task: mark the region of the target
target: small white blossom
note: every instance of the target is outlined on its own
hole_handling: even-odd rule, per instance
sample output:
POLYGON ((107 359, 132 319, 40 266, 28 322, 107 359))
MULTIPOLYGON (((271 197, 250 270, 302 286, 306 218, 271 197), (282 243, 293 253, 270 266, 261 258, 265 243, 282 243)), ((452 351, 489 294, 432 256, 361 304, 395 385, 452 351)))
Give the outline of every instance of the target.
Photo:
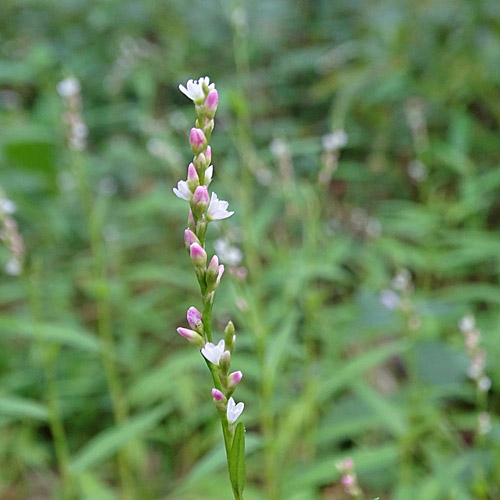
POLYGON ((14 213, 16 209, 16 205, 11 200, 0 198, 0 210, 7 214, 12 214, 14 213))
POLYGON ((464 333, 471 331, 475 328, 475 320, 474 316, 470 315, 466 315, 468 316, 465 316, 460 320, 459 325, 460 330, 464 333))
POLYGON ((65 98, 71 97, 77 95, 80 91, 80 84, 78 80, 74 77, 69 77, 59 82, 57 86, 57 90, 60 95, 65 98))
POLYGON ((209 342, 205 344, 205 345, 201 350, 203 356, 209 361, 216 365, 218 365, 221 357, 225 349, 225 343, 223 339, 216 345, 209 342))
POLYGON ((384 307, 390 310, 394 310, 398 308, 400 304, 401 300, 398 294, 392 290, 387 289, 380 292, 380 301, 384 307))
POLYGON ((243 411, 244 407, 244 403, 242 402, 235 404, 234 398, 230 397, 227 404, 227 418, 229 423, 232 424, 236 421, 243 411))
POLYGON ((187 181, 180 180, 178 184, 177 188, 173 188, 173 192, 178 198, 183 199, 187 201, 190 201, 192 194, 189 188, 187 181))
POLYGON ((210 80, 208 76, 200 78, 199 80, 190 79, 186 84, 187 88, 181 84, 179 86, 179 90, 185 94, 189 98, 194 101, 202 99, 206 96, 203 90, 203 83, 205 83, 210 91, 215 88, 215 83, 209 84, 210 80))
POLYGON ((228 240, 223 238, 218 238, 220 239, 215 240, 214 245, 216 252, 219 257, 220 261, 231 266, 237 266, 241 263, 243 255, 240 249, 235 246, 232 246, 228 240))
POLYGON ((348 140, 348 136, 344 130, 339 129, 331 133, 327 134, 322 137, 322 144, 325 151, 330 152, 335 151, 343 147, 347 144, 348 140))
POLYGON ((207 218, 210 222, 210 220, 219 220, 227 218, 231 216, 235 212, 227 210, 228 202, 223 200, 219 200, 216 193, 212 193, 210 203, 208 207, 207 214, 207 218))

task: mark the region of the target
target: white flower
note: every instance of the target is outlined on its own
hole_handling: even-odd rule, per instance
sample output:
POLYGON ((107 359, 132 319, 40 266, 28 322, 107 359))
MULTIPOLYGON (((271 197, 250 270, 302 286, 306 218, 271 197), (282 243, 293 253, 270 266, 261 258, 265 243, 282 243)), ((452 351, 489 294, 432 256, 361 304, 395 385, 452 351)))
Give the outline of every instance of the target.
POLYGON ((215 192, 213 192, 211 196, 210 204, 209 204, 207 212, 207 218, 210 222, 210 220, 219 220, 227 218, 231 216, 235 212, 231 211, 227 211, 228 203, 227 201, 219 200, 215 192))
POLYGON ((344 130, 339 129, 331 133, 327 134, 322 137, 322 144, 325 151, 330 152, 335 151, 345 146, 348 141, 348 137, 344 130))
POLYGON ((78 80, 74 77, 69 77, 58 83, 57 88, 58 93, 63 97, 67 98, 76 95, 80 92, 80 84, 78 80))
POLYGON ((243 411, 244 407, 244 403, 242 402, 235 404, 234 398, 230 397, 227 404, 227 418, 229 423, 232 424, 236 421, 243 411))
POLYGON ((225 263, 231 266, 237 266, 241 263, 243 255, 240 249, 235 246, 232 246, 228 240, 223 238, 220 238, 214 241, 214 247, 221 262, 225 263))
POLYGON ((203 82, 207 85, 209 90, 215 89, 215 83, 209 84, 210 80, 208 76, 200 78, 198 81, 192 79, 188 80, 187 84, 187 88, 181 84, 179 86, 179 90, 185 94, 189 98, 194 101, 204 99, 205 95, 203 88, 203 82))
POLYGON ((221 357, 225 349, 225 343, 223 339, 216 345, 209 342, 205 344, 201 351, 204 357, 209 361, 216 365, 218 365, 221 357))
POLYGON ((189 188, 187 181, 180 180, 178 184, 177 188, 173 188, 173 192, 178 198, 183 199, 187 201, 190 201, 192 194, 189 188))
POLYGON ((11 200, 0 198, 0 211, 2 211, 7 214, 11 214, 15 212, 16 210, 16 205, 11 200))

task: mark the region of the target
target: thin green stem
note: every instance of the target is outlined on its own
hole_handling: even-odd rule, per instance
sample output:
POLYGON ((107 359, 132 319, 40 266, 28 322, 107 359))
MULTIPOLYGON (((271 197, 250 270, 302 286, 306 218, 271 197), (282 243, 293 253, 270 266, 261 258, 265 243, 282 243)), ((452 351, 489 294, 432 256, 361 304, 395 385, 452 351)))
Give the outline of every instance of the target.
POLYGON ((40 302, 40 286, 39 282, 41 270, 41 265, 38 261, 34 263, 33 270, 28 285, 28 292, 30 309, 34 324, 35 337, 40 356, 44 377, 47 402, 49 414, 49 423, 54 443, 55 453, 61 477, 63 492, 63 498, 66 500, 73 500, 75 497, 74 489, 69 471, 69 448, 68 444, 59 402, 59 393, 57 383, 56 359, 59 346, 50 346, 45 344, 40 334, 41 303, 40 302))
MULTIPOLYGON (((92 258, 94 279, 97 285, 96 295, 97 317, 97 326, 98 334, 101 340, 101 355, 107 384, 111 400, 115 424, 121 426, 125 424, 128 418, 128 407, 124 395, 117 367, 114 358, 114 354, 116 350, 112 330, 112 323, 111 304, 109 298, 109 290, 106 282, 107 266, 104 249, 102 244, 101 227, 100 221, 93 202, 85 169, 83 165, 83 157, 79 154, 75 154, 73 158, 73 168, 79 187, 83 205, 85 209, 88 231, 90 238, 90 247, 92 258)), ((134 500, 135 496, 132 476, 126 453, 123 449, 118 454, 118 466, 123 498, 127 500, 134 500)))

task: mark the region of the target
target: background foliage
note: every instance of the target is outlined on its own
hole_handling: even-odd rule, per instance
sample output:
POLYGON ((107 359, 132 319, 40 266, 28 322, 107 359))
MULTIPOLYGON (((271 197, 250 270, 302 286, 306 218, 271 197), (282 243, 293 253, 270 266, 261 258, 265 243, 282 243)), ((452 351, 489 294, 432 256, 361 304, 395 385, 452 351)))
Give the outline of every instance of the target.
MULTIPOLYGON (((351 455, 367 499, 500 499, 499 355, 500 183, 498 132, 500 119, 500 4, 495 0, 260 1, 236 2, 3 0, 0 21, 0 185, 17 207, 15 215, 27 249, 23 275, 1 275, 0 294, 0 497, 11 500, 40 498, 208 500, 231 497, 221 438, 210 393, 209 376, 197 353, 175 333, 189 305, 197 305, 196 281, 182 243, 187 206, 171 194, 191 158, 186 137, 195 113, 176 85, 207 74, 216 82, 221 99, 213 140, 216 191, 237 213, 209 234, 210 242, 223 236, 243 251, 243 262, 224 277, 214 308, 218 330, 232 317, 239 335, 234 363, 245 375, 238 394, 246 403, 248 500, 344 499, 335 462, 351 455), (84 119, 89 129, 88 150, 78 154, 68 148, 58 81, 71 74, 81 80, 84 119), (492 386, 487 396, 467 376, 468 356, 457 322, 464 314, 476 314, 492 386), (325 154, 321 137, 340 128, 349 135, 331 182, 318 183, 318 174, 336 154, 325 154), (398 308, 385 308, 380 298, 400 269, 410 270, 411 281, 398 308), (488 434, 477 433, 479 413, 492 415, 488 434)), ((6 265, 9 251, 1 247, 0 265, 6 265)))

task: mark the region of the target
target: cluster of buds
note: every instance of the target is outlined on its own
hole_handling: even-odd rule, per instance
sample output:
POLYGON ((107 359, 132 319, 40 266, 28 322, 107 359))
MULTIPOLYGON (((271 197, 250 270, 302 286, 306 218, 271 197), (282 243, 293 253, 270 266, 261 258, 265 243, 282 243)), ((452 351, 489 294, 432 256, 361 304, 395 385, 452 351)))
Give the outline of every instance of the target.
POLYGON ((2 191, 0 189, 0 240, 4 241, 10 253, 10 257, 5 267, 5 272, 10 275, 19 275, 22 271, 24 252, 24 247, 22 238, 18 230, 17 222, 12 216, 16 209, 15 204, 3 195, 2 191))
POLYGON ((82 102, 80 82, 76 77, 68 77, 58 83, 57 90, 63 99, 66 110, 63 115, 63 121, 67 127, 68 143, 71 149, 78 151, 83 151, 86 147, 86 141, 88 133, 88 129, 81 115, 82 102))
POLYGON ((465 341, 466 351, 470 359, 468 370, 468 376, 476 382, 477 388, 480 392, 487 392, 491 386, 491 381, 489 377, 485 375, 486 353, 484 349, 479 347, 480 339, 480 331, 475 324, 475 319, 471 314, 462 318, 459 323, 459 327, 464 336, 465 341))
POLYGON ((344 460, 336 464, 336 468, 342 474, 341 482, 345 489, 346 494, 352 497, 359 497, 361 494, 361 490, 358 484, 357 477, 354 468, 354 461, 350 458, 345 458, 344 460))
POLYGON ((380 300, 383 306, 391 310, 402 310, 407 321, 408 330, 415 331, 420 327, 421 321, 414 304, 412 297, 414 289, 410 272, 406 269, 400 269, 391 281, 392 288, 384 290, 380 293, 380 300))
POLYGON ((233 211, 228 211, 228 202, 219 199, 213 191, 210 196, 208 190, 213 174, 213 166, 211 162, 211 149, 208 143, 214 126, 214 118, 218 103, 218 92, 207 76, 196 81, 189 80, 186 86, 180 85, 179 89, 194 102, 197 115, 195 124, 190 133, 190 143, 194 156, 187 170, 187 180, 181 180, 173 190, 177 197, 189 202, 190 206, 187 229, 184 234, 184 240, 199 283, 203 302, 203 313, 194 307, 190 307, 187 312, 188 329, 181 327, 176 330, 191 343, 200 348, 202 354, 206 360, 212 373, 216 387, 212 391, 212 396, 221 416, 231 426, 243 411, 244 403, 236 403, 231 396, 242 377, 241 371, 230 372, 231 355, 234 348, 236 337, 233 323, 229 322, 225 328, 224 337, 218 344, 212 343, 210 319, 215 293, 224 272, 224 265, 219 263, 218 255, 213 255, 209 262, 205 247, 205 238, 208 222, 224 219, 232 215, 233 211))

